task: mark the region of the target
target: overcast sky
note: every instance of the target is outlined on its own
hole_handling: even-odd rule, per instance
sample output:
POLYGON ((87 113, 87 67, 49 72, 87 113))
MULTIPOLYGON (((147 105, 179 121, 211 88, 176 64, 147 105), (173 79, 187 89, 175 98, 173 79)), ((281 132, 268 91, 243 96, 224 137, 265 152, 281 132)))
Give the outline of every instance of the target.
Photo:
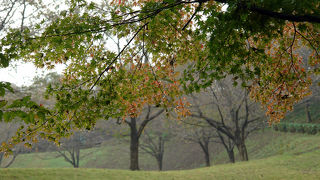
POLYGON ((10 67, 6 68, 0 68, 0 81, 4 81, 8 82, 13 83, 18 86, 27 86, 32 84, 32 81, 35 76, 43 76, 48 73, 51 72, 56 72, 61 73, 63 70, 64 66, 62 65, 57 65, 55 69, 48 71, 50 70, 36 68, 32 63, 14 62, 10 67))

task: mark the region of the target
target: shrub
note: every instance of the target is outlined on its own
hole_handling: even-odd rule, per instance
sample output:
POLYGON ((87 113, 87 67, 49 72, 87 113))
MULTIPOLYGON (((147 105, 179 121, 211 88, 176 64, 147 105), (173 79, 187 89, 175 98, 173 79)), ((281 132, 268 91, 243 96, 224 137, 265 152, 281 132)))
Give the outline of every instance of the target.
POLYGON ((289 124, 288 125, 288 131, 292 133, 296 132, 296 124, 292 123, 291 123, 289 124))
POLYGON ((309 134, 313 134, 313 135, 317 133, 317 125, 311 124, 309 124, 305 126, 305 131, 309 134))
POLYGON ((320 124, 317 124, 316 127, 318 133, 320 133, 320 124))
POLYGON ((291 123, 280 123, 276 124, 272 124, 274 125, 272 126, 275 131, 285 132, 298 133, 306 133, 314 135, 315 134, 320 133, 320 124, 309 124, 291 123))
POLYGON ((287 132, 287 124, 285 123, 279 123, 279 131, 283 132, 287 132))
POLYGON ((296 128, 296 132, 303 133, 305 133, 304 125, 302 124, 296 124, 295 126, 296 128))

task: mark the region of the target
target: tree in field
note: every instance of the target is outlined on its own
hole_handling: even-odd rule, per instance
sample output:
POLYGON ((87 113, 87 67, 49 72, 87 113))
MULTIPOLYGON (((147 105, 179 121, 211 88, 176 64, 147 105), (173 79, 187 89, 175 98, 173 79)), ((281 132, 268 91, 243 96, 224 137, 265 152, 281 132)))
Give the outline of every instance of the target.
POLYGON ((139 141, 144 131, 144 130, 150 121, 154 120, 164 112, 164 109, 159 109, 155 111, 152 110, 155 109, 150 106, 149 105, 146 109, 147 112, 137 117, 133 116, 126 119, 124 119, 124 124, 125 123, 129 126, 130 130, 130 170, 139 170, 139 147, 140 143, 139 141))
POLYGON ((216 137, 215 134, 215 130, 210 127, 205 126, 200 124, 197 124, 185 130, 187 131, 183 133, 183 139, 185 139, 187 141, 198 144, 201 148, 202 152, 203 150, 205 162, 207 167, 210 167, 211 165, 210 155, 209 144, 215 140, 212 140, 216 137), (194 127, 197 126, 199 127, 194 127))
MULTIPOLYGON (((183 128, 184 128, 184 132, 180 135, 185 140, 199 144, 204 154, 204 155, 206 162, 206 166, 210 166, 211 165, 210 161, 210 157, 209 144, 211 143, 222 144, 226 151, 228 155, 229 160, 231 163, 235 163, 234 146, 235 145, 233 141, 227 136, 226 136, 220 132, 215 128, 211 127, 207 122, 200 118, 187 118, 182 121, 184 125, 183 128)), ((194 95, 193 98, 197 98, 194 95)))
POLYGON ((226 151, 228 156, 230 164, 231 163, 235 163, 235 159, 234 150, 235 144, 231 138, 223 134, 219 131, 217 131, 217 132, 219 139, 219 140, 215 142, 217 142, 221 144, 222 144, 226 151))
POLYGON ((63 157, 65 161, 69 163, 75 168, 79 168, 81 158, 88 156, 94 152, 92 150, 88 152, 85 153, 81 152, 82 149, 95 147, 100 144, 99 139, 99 135, 98 133, 90 132, 84 132, 74 131, 74 133, 69 137, 62 140, 56 152, 57 152, 57 156, 55 157, 63 157))
MULTIPOLYGON (((245 143, 246 139, 250 133, 262 127, 263 116, 257 107, 257 103, 250 101, 248 91, 245 89, 235 87, 230 83, 230 79, 226 79, 215 82, 213 86, 208 89, 203 96, 207 98, 207 97, 211 96, 211 101, 213 105, 210 109, 202 106, 198 103, 203 99, 194 99, 197 105, 191 116, 193 117, 202 119, 207 122, 210 126, 214 128, 218 131, 220 135, 222 134, 230 138, 239 151, 239 156, 242 161, 248 161, 248 156, 247 149, 245 143)), ((222 136, 219 136, 223 142, 225 142, 222 136)), ((201 101, 205 103, 205 100, 201 101)))
POLYGON ((235 84, 240 78, 243 86, 250 90, 250 96, 261 103, 266 109, 270 123, 279 121, 294 104, 310 94, 309 88, 311 84, 310 75, 319 73, 320 10, 318 0, 300 1, 271 1, 207 0, 184 1, 168 0, 116 1, 97 3, 84 0, 71 0, 65 5, 69 8, 57 12, 54 18, 43 18, 27 27, 8 30, 0 43, 2 59, 21 59, 32 62, 39 67, 53 68, 56 64, 63 63, 67 65, 61 87, 47 89, 57 100, 56 106, 47 117, 27 122, 32 123, 26 129, 22 129, 13 144, 18 140, 29 139, 40 132, 54 141, 64 136, 73 127, 84 129, 90 129, 95 125, 96 119, 125 118, 137 117, 146 104, 160 106, 176 112, 181 116, 190 115, 181 96, 183 92, 189 93, 209 87, 216 80, 231 74, 235 84), (307 57, 314 68, 312 71, 304 68, 299 54, 296 50, 303 46, 307 47, 311 52, 307 57), (107 46, 111 36, 128 39, 118 52, 107 46), (150 53, 149 63, 142 63, 150 53), (69 117, 67 123, 64 117, 69 117), (178 68, 188 66, 182 70, 178 68), (222 10, 223 6, 228 8, 222 10))
POLYGON ((74 168, 78 168, 79 167, 80 159, 80 152, 82 144, 81 140, 81 136, 80 133, 74 133, 70 138, 61 143, 60 147, 57 151, 58 155, 64 158, 64 160, 71 164, 74 168))
POLYGON ((161 132, 145 131, 144 133, 144 137, 142 138, 141 149, 143 152, 147 153, 155 158, 157 162, 159 171, 162 171, 163 167, 163 160, 165 148, 165 142, 169 141, 170 137, 170 135, 169 134, 165 132, 161 132))

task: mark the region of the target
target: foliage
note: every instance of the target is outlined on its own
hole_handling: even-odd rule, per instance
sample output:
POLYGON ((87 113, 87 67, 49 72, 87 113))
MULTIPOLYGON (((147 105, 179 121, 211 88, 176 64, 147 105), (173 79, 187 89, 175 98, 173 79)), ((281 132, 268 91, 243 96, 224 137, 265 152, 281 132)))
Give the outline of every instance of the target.
MULTIPOLYGON (((32 101, 30 96, 25 96, 25 97, 11 101, 5 99, 0 99, 0 119, 2 119, 6 122, 10 122, 19 117, 25 124, 41 125, 45 123, 48 119, 47 115, 50 115, 50 111, 41 104, 39 105, 32 101)), ((23 125, 21 125, 16 134, 8 143, 2 141, 2 150, 12 154, 12 147, 16 144, 22 141, 26 147, 31 147, 31 143, 38 141, 34 136, 35 133, 31 127, 26 127, 23 125)), ((9 83, 0 82, 0 97, 3 98, 5 95, 6 91, 13 93, 13 89, 9 83)))

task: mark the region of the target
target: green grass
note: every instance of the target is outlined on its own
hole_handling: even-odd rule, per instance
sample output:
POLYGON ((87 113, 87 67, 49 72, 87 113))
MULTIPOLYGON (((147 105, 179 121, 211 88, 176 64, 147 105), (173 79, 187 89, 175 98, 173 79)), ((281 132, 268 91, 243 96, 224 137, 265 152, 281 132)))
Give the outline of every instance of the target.
POLYGON ((72 167, 70 164, 65 161, 64 160, 62 157, 56 157, 57 153, 48 152, 46 153, 36 153, 24 154, 18 155, 16 159, 12 165, 9 167, 16 168, 22 168, 26 167, 33 168, 40 168, 44 167, 49 168, 57 168, 72 167))
POLYGON ((135 179, 139 180, 148 179, 165 179, 163 180, 196 179, 202 180, 209 179, 287 179, 316 179, 320 177, 320 150, 318 149, 313 151, 300 154, 290 154, 274 156, 264 159, 258 159, 247 162, 241 162, 234 164, 226 164, 218 165, 207 168, 201 168, 192 170, 170 171, 161 172, 153 171, 144 171, 134 172, 126 170, 94 169, 84 169, 86 168, 74 169, 70 168, 58 169, 53 168, 49 169, 0 169, 0 179, 7 180, 53 180, 57 179, 66 180, 71 180, 75 179, 79 180, 96 179, 96 180, 103 179, 117 180, 121 179, 135 179))
MULTIPOLYGON (((269 128, 264 130, 259 131, 249 137, 246 142, 247 150, 248 150, 249 160, 266 158, 268 157, 282 155, 292 155, 312 151, 315 149, 320 148, 320 134, 314 135, 303 134, 297 133, 286 133, 274 131, 269 128)), ((227 153, 224 150, 219 153, 213 155, 213 160, 215 164, 227 163, 228 161, 227 153)), ((235 147, 234 151, 237 158, 237 152, 235 147)))
MULTIPOLYGON (((301 153, 311 151, 319 146, 320 139, 320 135, 312 135, 277 132, 267 128, 266 130, 258 132, 249 137, 246 143, 250 160, 265 158, 272 156, 280 155, 301 153)), ((128 169, 129 155, 129 145, 121 143, 114 139, 106 142, 103 146, 89 149, 81 150, 80 167, 87 168, 98 168, 121 169, 128 169)), ((200 148, 197 144, 181 144, 177 141, 174 141, 167 144, 165 151, 164 164, 164 169, 191 169, 205 166, 202 152, 200 148)), ((12 164, 11 168, 56 168, 73 167, 61 158, 62 157, 56 158, 57 153, 51 152, 47 153, 38 153, 22 154, 17 157, 16 161, 12 164)), ((211 151, 212 165, 228 163, 228 158, 225 150, 221 147, 217 148, 217 144, 212 144, 211 151)), ((157 165, 155 159, 148 154, 140 153, 140 168, 144 170, 157 170, 157 165)), ((237 157, 236 147, 234 151, 237 157)))
MULTIPOLYGON (((104 146, 81 150, 80 157, 80 167, 108 168, 117 169, 128 169, 129 155, 129 146, 123 143, 119 143, 117 139, 108 140, 104 146)), ((24 167, 33 168, 59 168, 72 167, 72 165, 67 162, 61 157, 57 157, 58 153, 54 152, 46 152, 44 153, 38 153, 22 154, 18 155, 16 159, 10 168, 26 168, 24 167)), ((155 160, 151 157, 141 153, 140 158, 141 169, 146 169, 151 166, 156 168, 156 164, 155 160)))
MULTIPOLYGON (((307 117, 305 108, 305 104, 300 104, 295 106, 293 111, 288 113, 284 119, 283 122, 287 122, 302 123, 307 123, 307 117)), ((311 117, 313 122, 311 123, 320 123, 320 103, 317 99, 315 100, 311 100, 310 102, 310 106, 309 106, 311 117)))
MULTIPOLYGON (((234 164, 226 164, 214 165, 208 168, 201 168, 190 170, 182 170, 158 172, 156 171, 144 171, 134 172, 126 170, 98 169, 83 168, 75 169, 62 167, 72 167, 61 159, 57 158, 52 159, 53 153, 37 153, 20 155, 12 167, 31 167, 29 168, 18 168, 0 169, 0 180, 44 180, 67 179, 65 180, 82 179, 108 179, 112 180, 125 179, 168 179, 172 180, 187 179, 269 179, 319 179, 320 175, 320 135, 295 134, 276 132, 269 129, 256 133, 248 139, 247 144, 250 162, 238 162, 234 164), (56 167, 54 168, 38 168, 40 167, 56 167)), ((118 160, 117 165, 127 167, 128 160, 127 153, 122 152, 128 147, 121 146, 115 142, 109 144, 100 148, 86 149, 83 153, 91 154, 82 159, 82 167, 87 167, 89 164, 98 163, 94 166, 101 166, 114 163, 118 160), (123 157, 118 155, 122 153, 123 157)), ((226 160, 226 153, 222 151, 213 157, 216 163, 224 163, 226 160)), ((139 162, 143 166, 154 164, 154 159, 143 154, 142 161, 139 162)))

